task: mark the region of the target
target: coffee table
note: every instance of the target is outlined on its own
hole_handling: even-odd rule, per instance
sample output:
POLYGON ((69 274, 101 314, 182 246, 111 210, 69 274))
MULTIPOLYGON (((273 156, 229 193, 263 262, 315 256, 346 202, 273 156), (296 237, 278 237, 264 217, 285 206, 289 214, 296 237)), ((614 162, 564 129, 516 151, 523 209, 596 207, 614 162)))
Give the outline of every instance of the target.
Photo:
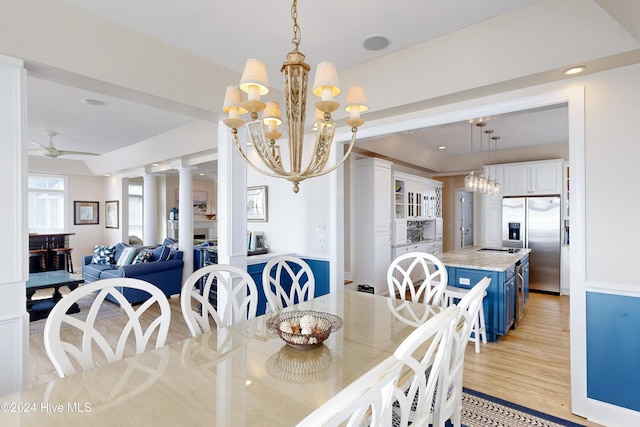
MULTIPOLYGON (((65 270, 58 270, 46 272, 31 273, 26 284, 27 304, 27 310, 30 315, 30 321, 46 318, 51 310, 62 297, 60 291, 60 287, 67 286, 72 290, 85 281, 80 276, 70 273, 65 270), (55 293, 50 297, 33 301, 33 297, 37 290, 44 289, 50 289, 53 288, 55 293)), ((67 313, 77 313, 79 310, 78 304, 74 304, 67 313)))

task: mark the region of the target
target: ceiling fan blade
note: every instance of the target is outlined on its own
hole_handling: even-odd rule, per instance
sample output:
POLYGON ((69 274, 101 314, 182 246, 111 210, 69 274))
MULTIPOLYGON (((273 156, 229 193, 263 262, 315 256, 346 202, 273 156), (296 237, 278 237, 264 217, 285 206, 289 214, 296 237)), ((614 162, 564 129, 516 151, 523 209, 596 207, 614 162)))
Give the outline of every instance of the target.
POLYGON ((43 145, 38 142, 34 140, 29 140, 29 142, 38 146, 42 148, 43 149, 47 150, 48 148, 47 146, 43 145))
POLYGON ((86 152, 76 151, 62 150, 58 150, 58 155, 83 155, 94 156, 98 156, 101 154, 95 153, 86 152))

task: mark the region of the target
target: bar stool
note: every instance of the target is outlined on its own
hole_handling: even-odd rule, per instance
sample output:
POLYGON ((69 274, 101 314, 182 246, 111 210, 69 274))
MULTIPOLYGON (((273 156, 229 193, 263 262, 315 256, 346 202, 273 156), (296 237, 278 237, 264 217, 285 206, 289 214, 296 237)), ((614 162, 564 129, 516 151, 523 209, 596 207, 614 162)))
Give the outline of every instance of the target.
POLYGON ((37 272, 46 271, 47 267, 47 255, 48 251, 45 249, 33 249, 29 251, 29 268, 30 272, 37 272), (38 266, 37 271, 32 271, 31 267, 32 265, 32 258, 35 258, 34 267, 38 266))
POLYGON ((56 263, 57 265, 57 260, 59 256, 63 256, 64 257, 65 267, 64 269, 70 273, 74 273, 73 268, 71 252, 72 252, 72 248, 64 247, 60 248, 54 248, 53 250, 55 254, 56 259, 56 263))
MULTIPOLYGON (((483 344, 487 344, 484 310, 483 304, 481 305, 474 323, 473 327, 469 336, 469 341, 475 342, 475 352, 480 353, 480 340, 483 344)), ((454 301, 457 301, 464 297, 471 289, 459 288, 451 286, 447 286, 445 290, 445 300, 446 306, 456 305, 454 301)), ((485 290, 482 298, 488 294, 485 290)))

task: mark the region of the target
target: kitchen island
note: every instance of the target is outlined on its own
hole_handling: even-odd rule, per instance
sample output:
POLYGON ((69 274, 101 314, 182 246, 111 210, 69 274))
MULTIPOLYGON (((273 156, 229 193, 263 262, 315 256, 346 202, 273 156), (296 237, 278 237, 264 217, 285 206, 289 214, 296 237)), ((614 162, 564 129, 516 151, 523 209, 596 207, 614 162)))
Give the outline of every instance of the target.
POLYGON ((518 314, 522 312, 528 296, 528 264, 530 249, 520 249, 515 253, 506 248, 485 248, 478 246, 472 246, 461 249, 442 253, 437 256, 447 268, 449 286, 469 289, 484 277, 490 277, 491 281, 484 302, 486 328, 488 341, 496 342, 498 336, 506 335, 509 329, 516 323, 518 314), (521 278, 519 281, 516 272, 521 269, 521 278))

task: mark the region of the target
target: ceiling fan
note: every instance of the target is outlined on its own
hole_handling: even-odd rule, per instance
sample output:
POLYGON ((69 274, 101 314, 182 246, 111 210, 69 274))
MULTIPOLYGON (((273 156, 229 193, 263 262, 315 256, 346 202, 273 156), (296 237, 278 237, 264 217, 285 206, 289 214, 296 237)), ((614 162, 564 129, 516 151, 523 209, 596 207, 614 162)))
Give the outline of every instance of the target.
POLYGON ((28 141, 42 148, 36 149, 30 149, 29 151, 33 152, 42 156, 49 158, 58 158, 59 156, 72 155, 83 155, 98 156, 101 154, 87 152, 64 150, 59 150, 54 146, 53 142, 53 138, 58 133, 51 131, 45 133, 49 136, 49 145, 47 146, 41 144, 33 140, 28 141))

